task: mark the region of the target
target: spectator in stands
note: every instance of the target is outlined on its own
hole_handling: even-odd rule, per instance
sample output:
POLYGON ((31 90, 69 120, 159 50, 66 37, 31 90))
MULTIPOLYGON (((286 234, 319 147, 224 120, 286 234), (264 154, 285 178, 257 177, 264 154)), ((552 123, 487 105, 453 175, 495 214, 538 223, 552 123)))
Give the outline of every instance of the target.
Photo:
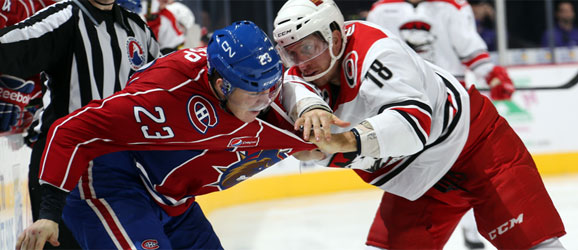
POLYGON ((496 44, 497 42, 495 26, 495 10, 492 4, 487 0, 482 0, 478 1, 471 1, 471 4, 476 24, 477 31, 480 35, 486 44, 489 51, 495 51, 497 47, 496 44))
POLYGON ((542 36, 542 46, 548 46, 552 35, 553 36, 554 46, 559 47, 567 46, 569 47, 578 45, 578 29, 574 25, 575 13, 573 4, 569 1, 561 1, 557 4, 555 16, 557 23, 553 30, 546 30, 542 36))

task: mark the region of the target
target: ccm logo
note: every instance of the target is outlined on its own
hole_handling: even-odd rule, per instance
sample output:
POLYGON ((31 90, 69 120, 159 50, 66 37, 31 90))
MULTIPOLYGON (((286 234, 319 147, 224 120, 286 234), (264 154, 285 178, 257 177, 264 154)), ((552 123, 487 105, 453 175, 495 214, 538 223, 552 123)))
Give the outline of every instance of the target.
POLYGON ((491 240, 495 239, 498 235, 501 235, 508 231, 508 230, 513 228, 516 224, 520 224, 523 223, 523 213, 520 213, 517 218, 513 218, 501 225, 495 229, 489 232, 489 236, 491 240))
POLYGON ((281 37, 291 32, 291 29, 288 30, 284 31, 283 31, 277 34, 277 37, 281 37))

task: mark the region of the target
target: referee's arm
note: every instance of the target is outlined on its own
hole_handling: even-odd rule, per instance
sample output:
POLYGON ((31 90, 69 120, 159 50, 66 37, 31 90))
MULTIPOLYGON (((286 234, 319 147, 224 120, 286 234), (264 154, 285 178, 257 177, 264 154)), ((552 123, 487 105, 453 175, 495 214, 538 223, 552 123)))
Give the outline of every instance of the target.
POLYGON ((34 75, 55 65, 60 57, 72 52, 67 50, 73 46, 69 44, 73 41, 75 22, 72 9, 72 5, 60 5, 56 4, 49 7, 29 18, 15 25, 0 30, 0 73, 12 75, 24 78, 34 75))

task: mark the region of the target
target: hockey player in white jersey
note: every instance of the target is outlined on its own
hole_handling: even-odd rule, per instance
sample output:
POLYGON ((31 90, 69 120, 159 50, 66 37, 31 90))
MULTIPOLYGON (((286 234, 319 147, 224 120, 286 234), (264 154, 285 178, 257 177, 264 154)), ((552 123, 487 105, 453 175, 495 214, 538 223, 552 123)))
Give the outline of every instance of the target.
MULTIPOLYGON (((367 20, 390 30, 399 36, 423 58, 449 71, 460 81, 465 84, 465 77, 466 69, 472 70, 475 74, 477 79, 484 79, 491 89, 490 94, 491 98, 495 100, 511 99, 510 98, 515 89, 505 69, 491 62, 486 45, 476 29, 474 15, 471 7, 466 0, 409 0, 405 1, 385 0, 376 1, 368 14, 367 20)), ((470 210, 462 220, 462 229, 465 245, 470 249, 484 249, 484 244, 478 236, 473 214, 470 210)))
POLYGON ((506 71, 503 67, 494 64, 491 60, 485 43, 477 32, 473 12, 471 7, 466 0, 381 0, 374 3, 367 17, 367 21, 375 23, 389 30, 400 37, 425 59, 439 66, 448 71, 464 84, 466 69, 472 70, 477 79, 484 79, 490 88, 490 97, 495 100, 509 99, 515 90, 514 86, 506 71))
POLYGON ((314 142, 325 153, 313 152, 296 156, 300 159, 315 159, 325 166, 353 168, 361 178, 385 191, 366 242, 368 248, 391 249, 442 249, 464 213, 473 208, 481 234, 499 249, 521 249, 534 247, 538 249, 563 249, 558 238, 565 234, 564 226, 546 190, 529 153, 519 138, 486 97, 482 96, 474 87, 467 89, 450 73, 425 61, 401 40, 389 31, 369 22, 354 21, 345 23, 342 15, 333 0, 288 0, 280 10, 275 19, 274 37, 285 64, 290 67, 286 74, 282 102, 295 124, 295 129, 302 127, 304 139, 314 142))

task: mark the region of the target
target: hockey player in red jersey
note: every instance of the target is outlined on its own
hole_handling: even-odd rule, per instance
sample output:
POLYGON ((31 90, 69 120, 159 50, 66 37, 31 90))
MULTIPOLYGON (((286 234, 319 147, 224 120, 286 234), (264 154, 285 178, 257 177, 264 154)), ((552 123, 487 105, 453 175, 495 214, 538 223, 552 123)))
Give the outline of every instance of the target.
POLYGON ((471 70, 478 79, 484 79, 490 88, 490 97, 494 100, 510 99, 515 88, 505 69, 491 61, 486 44, 477 32, 472 7, 464 0, 382 0, 375 2, 368 14, 367 21, 375 23, 387 29, 401 38, 422 57, 448 71, 464 84, 466 68, 471 70))
POLYGON ((466 89, 452 74, 422 59, 405 42, 381 27, 368 22, 354 21, 344 23, 344 18, 333 0, 288 0, 276 15, 273 34, 284 63, 290 67, 284 78, 283 104, 298 128, 303 127, 304 138, 315 143, 326 155, 313 151, 306 157, 317 158, 324 166, 354 169, 363 180, 385 191, 366 242, 370 249, 442 249, 464 213, 473 207, 480 233, 499 249, 564 249, 557 238, 565 234, 564 226, 545 188, 530 154, 515 133, 498 113, 490 101, 474 88, 466 89), (346 127, 337 117, 352 124, 346 127))
POLYGON ((126 88, 103 100, 93 101, 86 106, 55 122, 50 131, 41 164, 40 177, 44 193, 41 208, 40 219, 22 233, 17 242, 17 249, 39 249, 46 241, 56 245, 57 223, 66 195, 70 190, 64 209, 63 219, 72 230, 83 248, 96 249, 120 248, 125 249, 221 249, 220 243, 194 200, 195 196, 228 188, 300 150, 310 150, 315 146, 258 118, 259 113, 268 107, 281 90, 283 67, 276 51, 264 32, 251 22, 242 20, 215 32, 207 48, 184 49, 158 59, 141 69, 130 78, 126 88), (133 158, 125 156, 121 150, 176 150, 172 151, 159 151, 131 152, 133 158), (99 155, 99 162, 90 161, 99 155))

